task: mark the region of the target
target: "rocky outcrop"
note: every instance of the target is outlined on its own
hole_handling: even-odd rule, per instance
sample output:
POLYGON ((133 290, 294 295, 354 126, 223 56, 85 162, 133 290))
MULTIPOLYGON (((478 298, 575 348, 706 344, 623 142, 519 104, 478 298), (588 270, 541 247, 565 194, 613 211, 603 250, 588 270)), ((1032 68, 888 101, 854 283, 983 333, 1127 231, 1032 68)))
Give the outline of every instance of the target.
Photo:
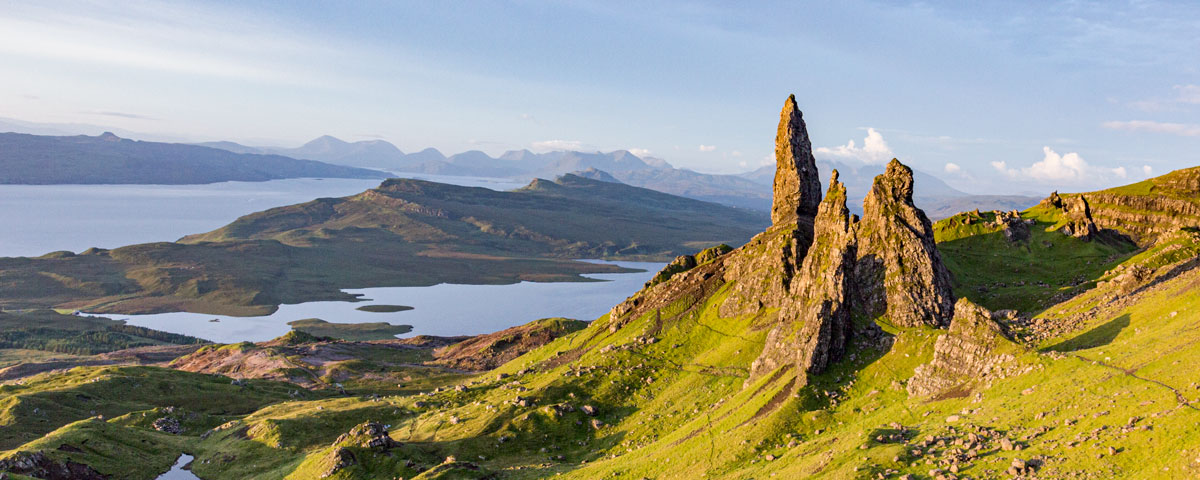
POLYGON ((654 314, 655 329, 702 306, 715 292, 724 291, 727 297, 717 306, 720 317, 748 317, 768 332, 762 352, 752 364, 748 382, 784 368, 794 369, 799 380, 792 385, 806 385, 808 375, 822 372, 843 356, 852 334, 852 311, 886 317, 898 326, 948 325, 954 308, 949 275, 936 249, 931 222, 913 203, 913 171, 894 159, 877 178, 866 202, 862 222, 848 212, 846 190, 834 170, 825 200, 821 198, 810 142, 794 97, 789 98, 783 110, 777 137, 777 166, 772 227, 736 250, 710 260, 689 256, 678 257, 641 291, 612 309, 602 325, 612 332, 641 317, 654 314))
POLYGON ((560 337, 587 328, 587 322, 562 318, 547 318, 488 334, 478 335, 457 343, 434 349, 433 354, 434 359, 426 364, 444 366, 457 370, 474 371, 482 371, 494 369, 530 351, 547 344, 560 337))
POLYGON ((722 269, 723 281, 732 283, 729 295, 720 307, 720 315, 724 318, 752 314, 764 308, 777 308, 783 305, 789 292, 791 283, 812 241, 812 219, 801 217, 800 223, 773 227, 758 235, 729 256, 722 269), (807 228, 795 228, 803 224, 807 228))
POLYGON ((694 268, 699 265, 708 263, 714 260, 718 257, 732 251, 732 247, 725 244, 721 244, 706 249, 694 255, 684 255, 677 257, 667 265, 650 280, 645 283, 644 287, 649 287, 664 282, 676 274, 681 273, 694 268))
POLYGON ((964 298, 958 301, 954 309, 955 313, 948 333, 938 337, 935 342, 933 359, 930 363, 918 366, 913 377, 908 383, 907 390, 910 395, 926 398, 965 392, 974 385, 987 383, 1016 373, 1020 366, 1011 352, 1019 348, 1006 337, 1002 327, 996 320, 998 314, 994 314, 964 298))
POLYGON ((1014 210, 1007 212, 995 210, 995 224, 1001 231, 1007 240, 1012 243, 1020 243, 1027 242, 1031 237, 1030 225, 1034 224, 1033 220, 1026 220, 1021 217, 1019 212, 1014 210))
POLYGON ((48 480, 100 480, 109 479, 108 475, 101 474, 89 466, 84 464, 71 461, 60 462, 51 458, 44 453, 40 452, 18 452, 0 460, 0 472, 16 474, 48 480))
POLYGON ((391 438, 385 425, 374 422, 365 422, 352 428, 348 433, 340 435, 335 441, 332 448, 326 456, 324 463, 328 465, 320 478, 326 478, 336 475, 342 470, 349 468, 359 463, 358 455, 364 454, 363 450, 373 451, 377 453, 387 451, 401 445, 391 438))
POLYGON ((1063 234, 1088 241, 1096 237, 1098 230, 1091 214, 1090 206, 1084 195, 1063 198, 1054 192, 1042 203, 1061 210, 1068 223, 1059 229, 1063 234))
POLYGON ((838 173, 834 169, 827 195, 820 205, 814 224, 814 240, 790 289, 789 301, 780 309, 776 326, 769 332, 763 351, 752 365, 749 382, 784 365, 792 365, 801 380, 797 385, 804 385, 807 376, 802 373, 821 373, 832 363, 840 359, 845 350, 852 327, 849 301, 849 291, 857 257, 856 252, 855 222, 846 205, 846 188, 838 179, 838 173))
POLYGON ((888 165, 885 174, 876 177, 872 189, 864 201, 864 213, 858 229, 858 256, 854 284, 857 309, 872 317, 885 315, 891 323, 901 326, 945 326, 952 317, 954 308, 950 274, 943 264, 935 243, 931 221, 913 203, 913 172, 894 158, 888 165))
POLYGON ((1062 211, 1069 223, 1062 231, 1067 234, 1087 238, 1088 233, 1094 229, 1100 234, 1100 240, 1107 242, 1118 241, 1133 241, 1143 248, 1153 245, 1160 237, 1171 234, 1183 228, 1200 227, 1200 166, 1176 171, 1131 185, 1083 194, 1059 194, 1055 192, 1041 202, 1038 206, 1056 208, 1062 211))
POLYGON ((812 217, 816 215, 820 201, 820 183, 810 141, 802 115, 796 103, 795 96, 790 95, 781 112, 776 139, 775 154, 777 167, 773 187, 772 223, 777 226, 796 222, 801 217, 812 217))

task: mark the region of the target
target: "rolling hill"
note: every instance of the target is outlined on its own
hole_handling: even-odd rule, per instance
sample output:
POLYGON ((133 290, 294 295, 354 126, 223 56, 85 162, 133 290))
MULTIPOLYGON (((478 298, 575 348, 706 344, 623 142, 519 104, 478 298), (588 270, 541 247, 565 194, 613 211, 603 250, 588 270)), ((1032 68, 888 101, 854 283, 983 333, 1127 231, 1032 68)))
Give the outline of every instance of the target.
POLYGON ((93 249, 82 253, 56 252, 39 258, 0 258, 0 306, 7 308, 55 307, 121 313, 184 311, 246 315, 273 311, 276 305, 322 299, 350 300, 341 288, 429 285, 445 282, 484 284, 524 281, 579 281, 579 274, 623 271, 615 266, 574 261, 583 258, 664 260, 718 243, 741 244, 766 223, 766 215, 629 186, 566 175, 556 181, 536 180, 520 190, 504 192, 408 179, 389 179, 376 188, 351 197, 322 199, 247 215, 220 229, 183 238, 178 242, 135 245, 109 250, 93 249))

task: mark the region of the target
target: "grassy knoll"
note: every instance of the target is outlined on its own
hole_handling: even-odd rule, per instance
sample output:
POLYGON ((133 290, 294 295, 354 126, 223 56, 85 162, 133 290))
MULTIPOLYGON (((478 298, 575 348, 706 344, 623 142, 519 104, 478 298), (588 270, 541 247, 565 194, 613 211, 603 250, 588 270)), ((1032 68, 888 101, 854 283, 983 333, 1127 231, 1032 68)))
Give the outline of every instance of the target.
POLYGON ((333 323, 318 319, 304 319, 293 321, 288 323, 294 330, 301 331, 319 337, 328 337, 353 341, 363 341, 392 339, 397 335, 407 333, 413 329, 411 325, 395 325, 384 322, 356 323, 333 323))

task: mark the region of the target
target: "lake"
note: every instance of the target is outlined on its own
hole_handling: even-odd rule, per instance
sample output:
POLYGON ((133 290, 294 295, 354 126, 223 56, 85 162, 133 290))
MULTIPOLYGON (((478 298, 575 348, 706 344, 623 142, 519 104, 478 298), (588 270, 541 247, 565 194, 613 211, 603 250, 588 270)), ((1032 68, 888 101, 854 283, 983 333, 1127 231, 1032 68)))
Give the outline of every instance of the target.
MULTIPOLYGON (((228 182, 200 185, 0 185, 0 256, 39 256, 53 251, 66 250, 78 253, 91 247, 111 248, 140 243, 177 240, 186 235, 207 232, 221 227, 244 215, 276 207, 306 202, 320 197, 340 197, 353 195, 378 186, 382 180, 360 179, 287 179, 262 182, 228 182)), ((394 173, 399 177, 424 179, 437 182, 502 190, 518 189, 528 183, 496 178, 394 173)))
POLYGON ((343 290, 352 294, 362 294, 368 302, 321 301, 281 306, 273 315, 253 317, 233 317, 182 312, 141 315, 102 315, 110 318, 126 320, 129 324, 198 337, 222 343, 269 340, 289 332, 288 322, 308 318, 318 318, 334 323, 384 322, 412 325, 414 330, 400 337, 420 335, 456 336, 490 333, 541 318, 558 317, 593 320, 637 291, 666 264, 641 262, 599 262, 646 270, 638 273, 585 275, 589 278, 606 281, 541 283, 525 282, 508 285, 476 285, 442 284, 424 287, 393 287, 343 290), (361 312, 357 307, 374 304, 412 306, 413 310, 390 313, 361 312))
MULTIPOLYGON (((91 247, 111 248, 138 243, 176 240, 182 236, 214 230, 246 214, 323 197, 349 196, 377 186, 380 180, 328 179, 292 179, 263 182, 230 182, 202 185, 0 185, 0 256, 37 256, 56 250, 82 251, 91 247)), ((590 275, 601 282, 523 283, 508 285, 439 285, 427 287, 382 288, 347 291, 374 300, 370 302, 315 302, 283 306, 271 316, 230 318, 186 313, 134 316, 116 315, 132 324, 224 342, 268 340, 288 332, 287 321, 317 317, 333 323, 385 322, 415 326, 410 335, 466 335, 492 332, 540 318, 556 316, 593 320, 636 291, 664 265, 660 263, 614 262, 620 265, 647 270, 643 273, 590 275), (368 304, 411 305, 415 310, 392 313, 359 312, 356 307, 368 304)), ((506 179, 415 174, 396 174, 438 182, 503 190, 517 188, 527 183, 506 179)))
POLYGON ((227 182, 203 185, 0 185, 0 256, 38 256, 52 251, 65 250, 79 252, 91 247, 111 248, 140 243, 177 240, 185 235, 210 231, 223 226, 243 215, 275 207, 305 202, 321 197, 338 197, 350 195, 378 186, 382 180, 341 179, 288 179, 263 182, 227 182))

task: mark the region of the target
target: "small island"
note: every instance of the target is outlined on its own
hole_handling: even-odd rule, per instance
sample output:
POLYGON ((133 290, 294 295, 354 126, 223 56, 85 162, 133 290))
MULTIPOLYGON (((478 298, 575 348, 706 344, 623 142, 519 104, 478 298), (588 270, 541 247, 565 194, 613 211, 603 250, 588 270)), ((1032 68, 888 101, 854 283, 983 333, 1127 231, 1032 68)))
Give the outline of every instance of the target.
POLYGON ((394 339, 396 335, 411 332, 413 327, 409 325, 395 325, 384 322, 352 323, 333 323, 314 318, 293 321, 288 323, 293 330, 300 331, 319 337, 328 337, 352 341, 364 341, 394 339))
POLYGON ((399 305, 364 305, 356 308, 356 310, 375 313, 391 313, 405 311, 414 309, 415 307, 399 305))

